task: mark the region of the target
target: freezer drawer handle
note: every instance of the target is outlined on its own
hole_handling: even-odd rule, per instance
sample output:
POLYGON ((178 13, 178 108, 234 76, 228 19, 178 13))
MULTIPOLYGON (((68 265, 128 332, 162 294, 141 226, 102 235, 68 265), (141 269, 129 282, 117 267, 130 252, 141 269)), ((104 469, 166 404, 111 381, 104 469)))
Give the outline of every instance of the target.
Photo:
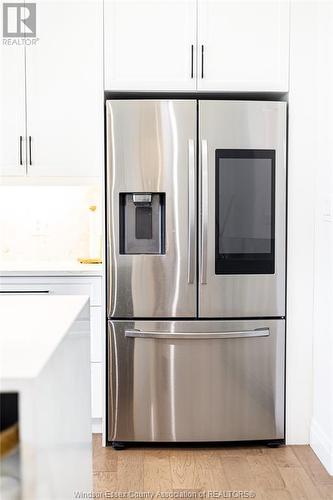
POLYGON ((125 330, 125 336, 135 338, 170 339, 221 339, 236 338, 259 337, 265 337, 270 335, 269 328, 259 328, 257 329, 241 331, 217 332, 198 333, 192 332, 183 332, 179 333, 169 332, 164 332, 144 331, 133 329, 125 330))

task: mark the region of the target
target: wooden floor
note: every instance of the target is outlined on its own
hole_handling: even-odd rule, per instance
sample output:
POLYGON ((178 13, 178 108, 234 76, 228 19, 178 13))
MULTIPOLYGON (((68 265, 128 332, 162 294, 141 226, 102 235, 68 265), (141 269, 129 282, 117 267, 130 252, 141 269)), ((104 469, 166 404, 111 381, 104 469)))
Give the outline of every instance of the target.
POLYGON ((333 477, 328 474, 309 446, 288 446, 272 449, 265 447, 177 448, 134 448, 121 451, 101 447, 101 435, 94 435, 94 491, 103 493, 108 492, 141 492, 154 493, 156 498, 164 498, 155 494, 162 492, 175 493, 174 498, 181 493, 183 498, 252 498, 263 500, 323 500, 333 500, 333 477), (247 496, 231 496, 231 491, 246 492, 247 496))

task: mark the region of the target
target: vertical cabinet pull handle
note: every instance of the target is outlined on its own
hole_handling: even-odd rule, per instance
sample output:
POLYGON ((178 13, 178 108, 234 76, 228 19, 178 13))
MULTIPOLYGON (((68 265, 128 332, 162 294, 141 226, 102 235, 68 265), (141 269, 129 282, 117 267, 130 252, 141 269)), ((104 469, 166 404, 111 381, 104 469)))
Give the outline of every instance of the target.
POLYGON ((22 146, 23 138, 21 135, 19 138, 19 161, 20 165, 23 165, 22 150, 22 146))
POLYGON ((31 167, 32 163, 32 138, 33 137, 29 136, 29 164, 31 167))
POLYGON ((188 159, 189 163, 188 168, 188 284, 194 284, 195 264, 195 193, 195 157, 194 140, 190 138, 188 145, 188 159))
POLYGON ((204 45, 201 45, 201 77, 203 80, 204 76, 204 45))
POLYGON ((191 48, 191 79, 195 78, 194 77, 194 65, 193 67, 194 63, 194 46, 192 43, 191 48))
POLYGON ((201 164, 201 283, 206 285, 207 281, 207 235, 208 227, 207 229, 208 219, 208 158, 207 141, 202 139, 201 150, 202 159, 201 164))

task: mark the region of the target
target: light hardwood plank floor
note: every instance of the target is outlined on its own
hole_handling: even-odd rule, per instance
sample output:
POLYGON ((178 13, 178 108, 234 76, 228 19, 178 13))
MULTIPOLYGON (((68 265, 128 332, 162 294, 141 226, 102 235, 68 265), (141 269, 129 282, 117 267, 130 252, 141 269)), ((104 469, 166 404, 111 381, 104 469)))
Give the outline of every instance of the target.
POLYGON ((102 448, 101 443, 101 436, 95 434, 93 440, 93 468, 94 492, 102 495, 106 498, 111 498, 107 492, 118 493, 127 493, 124 498, 135 498, 134 494, 150 493, 152 498, 163 498, 159 493, 169 493, 167 499, 174 498, 196 499, 253 498, 257 500, 333 500, 333 477, 328 474, 309 446, 286 446, 275 449, 257 446, 249 446, 198 448, 177 448, 172 446, 163 448, 131 448, 116 452, 111 448, 102 448), (232 496, 230 492, 240 492, 238 497, 232 496))

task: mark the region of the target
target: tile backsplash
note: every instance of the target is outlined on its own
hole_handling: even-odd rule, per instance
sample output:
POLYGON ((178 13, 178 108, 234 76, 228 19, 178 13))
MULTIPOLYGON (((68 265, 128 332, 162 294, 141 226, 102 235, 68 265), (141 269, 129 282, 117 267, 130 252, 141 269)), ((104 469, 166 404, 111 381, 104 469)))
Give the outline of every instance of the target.
POLYGON ((102 225, 101 198, 98 186, 44 186, 0 186, 0 263, 12 263, 17 261, 30 263, 35 262, 59 262, 76 261, 78 257, 89 257, 89 206, 94 205, 98 206, 96 212, 98 221, 97 228, 99 238, 102 225))

